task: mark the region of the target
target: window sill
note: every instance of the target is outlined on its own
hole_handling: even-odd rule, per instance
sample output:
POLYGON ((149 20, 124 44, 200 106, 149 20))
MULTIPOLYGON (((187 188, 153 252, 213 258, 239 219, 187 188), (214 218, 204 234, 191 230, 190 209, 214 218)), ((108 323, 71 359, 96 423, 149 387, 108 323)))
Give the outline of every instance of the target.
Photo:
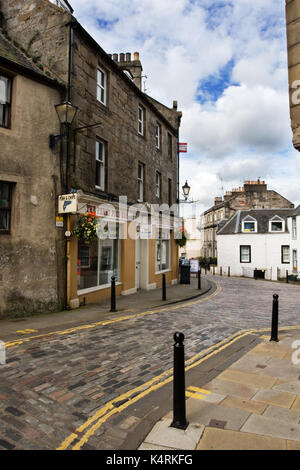
MULTIPOLYGON (((86 294, 102 290, 106 289, 111 288, 111 283, 110 283, 100 286, 93 287, 80 290, 77 290, 77 294, 80 295, 86 294)), ((116 286, 122 285, 122 282, 116 282, 116 286)))
POLYGON ((169 268, 170 269, 166 269, 161 271, 157 271, 156 270, 155 275, 157 275, 165 273, 173 271, 169 268))

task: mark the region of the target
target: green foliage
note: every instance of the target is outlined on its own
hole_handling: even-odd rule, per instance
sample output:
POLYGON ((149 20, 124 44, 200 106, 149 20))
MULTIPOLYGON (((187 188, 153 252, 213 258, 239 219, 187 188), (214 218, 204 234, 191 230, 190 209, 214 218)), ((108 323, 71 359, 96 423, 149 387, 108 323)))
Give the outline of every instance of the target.
POLYGON ((93 214, 89 213, 81 216, 79 218, 76 225, 74 232, 78 239, 85 242, 87 244, 88 244, 97 239, 97 217, 93 214))

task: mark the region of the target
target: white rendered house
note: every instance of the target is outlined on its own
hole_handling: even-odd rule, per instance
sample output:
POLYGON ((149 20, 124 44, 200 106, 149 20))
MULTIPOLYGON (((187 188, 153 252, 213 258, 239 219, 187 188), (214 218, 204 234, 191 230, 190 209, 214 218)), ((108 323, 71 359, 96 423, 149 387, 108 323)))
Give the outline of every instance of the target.
MULTIPOLYGON (((254 271, 257 270, 265 279, 276 280, 281 277, 285 277, 287 270, 290 275, 292 272, 292 259, 294 247, 297 243, 296 239, 292 240, 291 233, 294 214, 297 210, 293 209, 255 209, 251 210, 240 210, 220 228, 217 233, 218 253, 218 268, 225 272, 230 268, 230 274, 234 276, 239 276, 254 277, 254 271)), ((296 217, 298 232, 300 235, 300 210, 299 217, 296 217)))

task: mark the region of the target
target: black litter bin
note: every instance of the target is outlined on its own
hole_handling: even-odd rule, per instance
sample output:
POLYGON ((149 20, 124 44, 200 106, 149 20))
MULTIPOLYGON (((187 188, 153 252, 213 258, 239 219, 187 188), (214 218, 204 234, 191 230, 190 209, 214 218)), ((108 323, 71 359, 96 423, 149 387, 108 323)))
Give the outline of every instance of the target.
POLYGON ((180 283, 183 284, 190 284, 190 264, 189 260, 182 260, 180 266, 179 265, 180 277, 180 283))
POLYGON ((265 270, 261 270, 255 269, 254 272, 254 278, 257 279, 265 279, 265 270))

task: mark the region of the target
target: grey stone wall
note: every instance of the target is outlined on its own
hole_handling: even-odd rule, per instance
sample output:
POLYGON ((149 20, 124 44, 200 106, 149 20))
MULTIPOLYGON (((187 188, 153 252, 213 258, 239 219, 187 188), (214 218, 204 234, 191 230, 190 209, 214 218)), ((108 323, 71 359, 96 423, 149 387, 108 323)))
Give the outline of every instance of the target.
POLYGON ((11 234, 0 234, 0 318, 22 316, 29 313, 51 311, 62 308, 64 300, 64 230, 55 226, 57 196, 61 192, 59 173, 59 154, 49 150, 49 133, 59 131, 54 105, 59 99, 60 93, 57 89, 41 84, 18 74, 13 81, 12 94, 12 122, 11 129, 0 128, 0 181, 13 182, 11 234))
POLYGON ((143 94, 137 92, 137 88, 130 86, 129 81, 122 72, 121 76, 116 71, 113 63, 105 55, 97 54, 81 36, 79 32, 75 32, 74 63, 74 72, 72 80, 73 100, 78 109, 78 126, 102 122, 102 126, 84 133, 78 133, 76 138, 75 173, 73 180, 74 185, 88 191, 97 193, 95 186, 95 140, 98 138, 107 142, 108 150, 108 171, 107 192, 116 195, 126 195, 131 202, 137 202, 137 189, 138 161, 145 163, 145 200, 150 203, 168 203, 168 179, 172 179, 173 197, 174 204, 176 200, 177 168, 177 131, 179 124, 179 113, 175 110, 166 108, 165 117, 171 125, 167 124, 153 108, 152 101, 145 99, 143 94), (96 98, 97 82, 97 66, 106 72, 107 78, 107 105, 103 106, 96 98), (140 103, 145 109, 145 136, 138 135, 138 107, 140 103), (155 195, 155 175, 157 170, 162 174, 162 194, 160 201, 155 195), (160 122, 162 133, 160 150, 155 149, 155 130, 156 122, 160 122), (168 156, 168 147, 167 136, 168 132, 172 134, 173 154, 172 161, 168 156), (168 118, 173 115, 173 122, 168 118))
MULTIPOLYGON (((79 107, 75 126, 83 126, 102 122, 100 127, 76 133, 74 140, 72 160, 72 186, 100 195, 104 195, 95 188, 95 140, 99 138, 107 142, 108 154, 108 168, 106 193, 114 195, 126 195, 131 203, 137 201, 137 178, 139 161, 145 164, 145 199, 150 203, 168 203, 168 178, 172 181, 172 201, 176 203, 177 191, 177 134, 180 123, 181 113, 177 112, 177 107, 169 108, 147 97, 135 87, 131 86, 125 75, 111 58, 88 40, 86 35, 81 34, 81 28, 77 28, 74 35, 72 82, 72 103, 79 107), (107 74, 108 82, 107 107, 96 100, 96 88, 97 66, 101 66, 107 74), (143 104, 146 111, 146 122, 145 137, 138 135, 138 104, 143 104), (162 144, 159 152, 155 147, 155 126, 157 121, 162 125, 162 144), (159 200, 155 194, 155 180, 156 170, 162 174, 162 194, 159 200), (172 161, 168 156, 168 146, 167 135, 169 131, 172 135, 172 161)), ((69 35, 69 23, 73 16, 46 0, 14 0, 14 2, 2 2, 0 9, 4 15, 4 26, 9 35, 20 43, 33 57, 37 58, 42 67, 52 75, 67 83, 68 79, 69 35)))

